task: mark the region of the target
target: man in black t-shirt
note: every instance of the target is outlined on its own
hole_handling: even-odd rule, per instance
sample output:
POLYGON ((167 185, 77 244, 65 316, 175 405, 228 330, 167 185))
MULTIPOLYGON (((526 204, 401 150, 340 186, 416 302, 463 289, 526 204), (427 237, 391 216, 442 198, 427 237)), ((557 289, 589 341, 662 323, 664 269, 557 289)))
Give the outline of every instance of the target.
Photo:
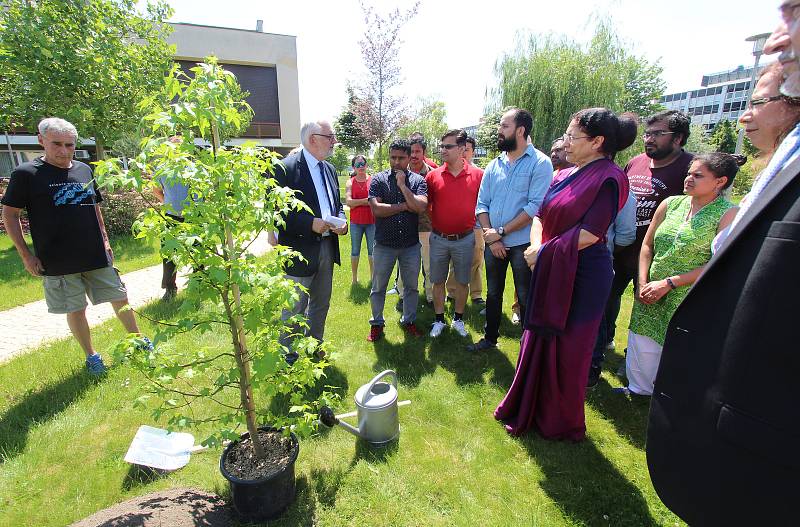
POLYGON ((613 349, 616 321, 620 309, 621 297, 628 285, 638 277, 639 254, 643 240, 658 205, 666 198, 683 193, 683 183, 693 156, 683 149, 687 142, 690 132, 690 120, 685 114, 672 110, 655 113, 645 120, 645 131, 643 135, 645 152, 633 158, 624 169, 637 200, 636 218, 637 234, 634 243, 615 251, 613 261, 615 274, 609 299, 605 310, 607 349, 613 349))
MULTIPOLYGON (((39 123, 39 143, 44 149, 44 156, 23 164, 13 171, 7 190, 2 199, 4 225, 30 275, 42 277, 49 313, 66 314, 70 330, 86 354, 86 367, 91 374, 100 375, 106 371, 100 355, 94 351, 85 311, 87 305, 86 296, 95 304, 110 302, 128 333, 140 333, 132 310, 122 309, 128 305, 127 292, 112 264, 113 257, 99 205, 102 199, 89 166, 73 159, 78 132, 71 123, 59 118, 46 118, 39 123), (23 209, 27 211, 34 251, 30 250, 23 236, 19 215, 23 209)), ((150 346, 149 340, 142 338, 144 345, 150 346)))

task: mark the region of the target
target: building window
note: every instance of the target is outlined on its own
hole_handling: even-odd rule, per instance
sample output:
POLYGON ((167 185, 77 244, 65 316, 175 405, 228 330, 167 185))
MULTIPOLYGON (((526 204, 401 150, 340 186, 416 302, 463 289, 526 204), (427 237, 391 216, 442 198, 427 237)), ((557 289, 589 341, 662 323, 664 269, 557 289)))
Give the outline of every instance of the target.
POLYGON ((9 178, 13 169, 13 165, 10 153, 6 151, 0 151, 0 178, 9 178))

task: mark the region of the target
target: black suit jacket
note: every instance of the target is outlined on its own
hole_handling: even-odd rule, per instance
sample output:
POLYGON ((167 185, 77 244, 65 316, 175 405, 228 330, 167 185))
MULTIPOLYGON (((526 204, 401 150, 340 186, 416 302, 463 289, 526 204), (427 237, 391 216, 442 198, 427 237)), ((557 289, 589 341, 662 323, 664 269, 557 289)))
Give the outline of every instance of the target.
POLYGON ((800 160, 781 170, 738 225, 679 307, 669 324, 651 405, 647 438, 647 458, 653 484, 664 503, 691 525, 783 525, 800 523, 797 507, 800 493, 800 268, 800 160))
MULTIPOLYGON (((286 269, 287 274, 293 276, 309 276, 317 272, 319 261, 319 254, 322 236, 312 230, 313 219, 322 217, 318 198, 308 165, 302 151, 295 155, 287 157, 275 166, 275 178, 280 185, 298 191, 297 196, 314 212, 300 211, 291 211, 285 218, 286 226, 278 231, 279 243, 292 248, 303 255, 304 261, 298 258, 293 259, 286 269)), ((337 173, 335 167, 327 161, 323 161, 329 187, 333 192, 333 214, 345 219, 344 211, 339 193, 337 173)), ((334 248, 333 259, 336 264, 340 264, 338 244, 338 235, 331 233, 334 248)))

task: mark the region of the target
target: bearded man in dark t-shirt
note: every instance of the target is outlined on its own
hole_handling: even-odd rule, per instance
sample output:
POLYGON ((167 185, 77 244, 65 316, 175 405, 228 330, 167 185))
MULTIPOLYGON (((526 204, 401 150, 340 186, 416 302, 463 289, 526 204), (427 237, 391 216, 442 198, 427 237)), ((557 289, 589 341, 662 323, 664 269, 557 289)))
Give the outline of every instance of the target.
POLYGON ((683 151, 690 133, 690 120, 686 115, 677 111, 671 110, 657 113, 647 118, 644 135, 645 153, 635 157, 626 165, 625 170, 630 182, 630 187, 637 199, 636 220, 637 233, 634 243, 615 252, 613 261, 615 274, 610 295, 605 312, 608 339, 607 348, 613 350, 615 323, 620 309, 621 297, 630 282, 638 277, 638 264, 641 245, 658 205, 669 196, 679 195, 683 193, 683 183, 694 155, 683 151))
MULTIPOLYGON (((94 351, 85 311, 87 305, 86 296, 95 304, 110 302, 128 333, 140 334, 133 311, 124 308, 128 305, 127 292, 112 264, 113 256, 99 204, 102 200, 89 166, 73 159, 77 136, 76 128, 66 120, 48 117, 40 122, 38 139, 45 156, 23 164, 14 170, 2 200, 5 227, 21 258, 25 268, 32 276, 42 277, 49 313, 66 314, 70 330, 86 354, 86 367, 90 374, 99 375, 105 372, 105 366, 100 355, 94 351), (24 239, 19 216, 24 208, 27 212, 34 249, 33 253, 24 239)), ((142 337, 143 346, 152 346, 147 338, 142 337)))

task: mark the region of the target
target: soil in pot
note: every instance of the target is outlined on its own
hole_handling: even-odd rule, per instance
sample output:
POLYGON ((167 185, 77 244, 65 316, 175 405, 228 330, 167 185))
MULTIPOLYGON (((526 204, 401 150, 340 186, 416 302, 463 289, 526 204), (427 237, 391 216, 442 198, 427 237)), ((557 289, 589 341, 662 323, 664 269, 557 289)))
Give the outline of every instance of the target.
POLYGON ((255 457, 250 437, 244 438, 230 448, 224 462, 224 469, 230 475, 243 480, 260 480, 279 472, 289 465, 296 457, 296 452, 299 446, 293 443, 290 437, 284 437, 281 432, 264 430, 259 430, 259 440, 264 449, 266 455, 264 459, 259 459, 255 457))

